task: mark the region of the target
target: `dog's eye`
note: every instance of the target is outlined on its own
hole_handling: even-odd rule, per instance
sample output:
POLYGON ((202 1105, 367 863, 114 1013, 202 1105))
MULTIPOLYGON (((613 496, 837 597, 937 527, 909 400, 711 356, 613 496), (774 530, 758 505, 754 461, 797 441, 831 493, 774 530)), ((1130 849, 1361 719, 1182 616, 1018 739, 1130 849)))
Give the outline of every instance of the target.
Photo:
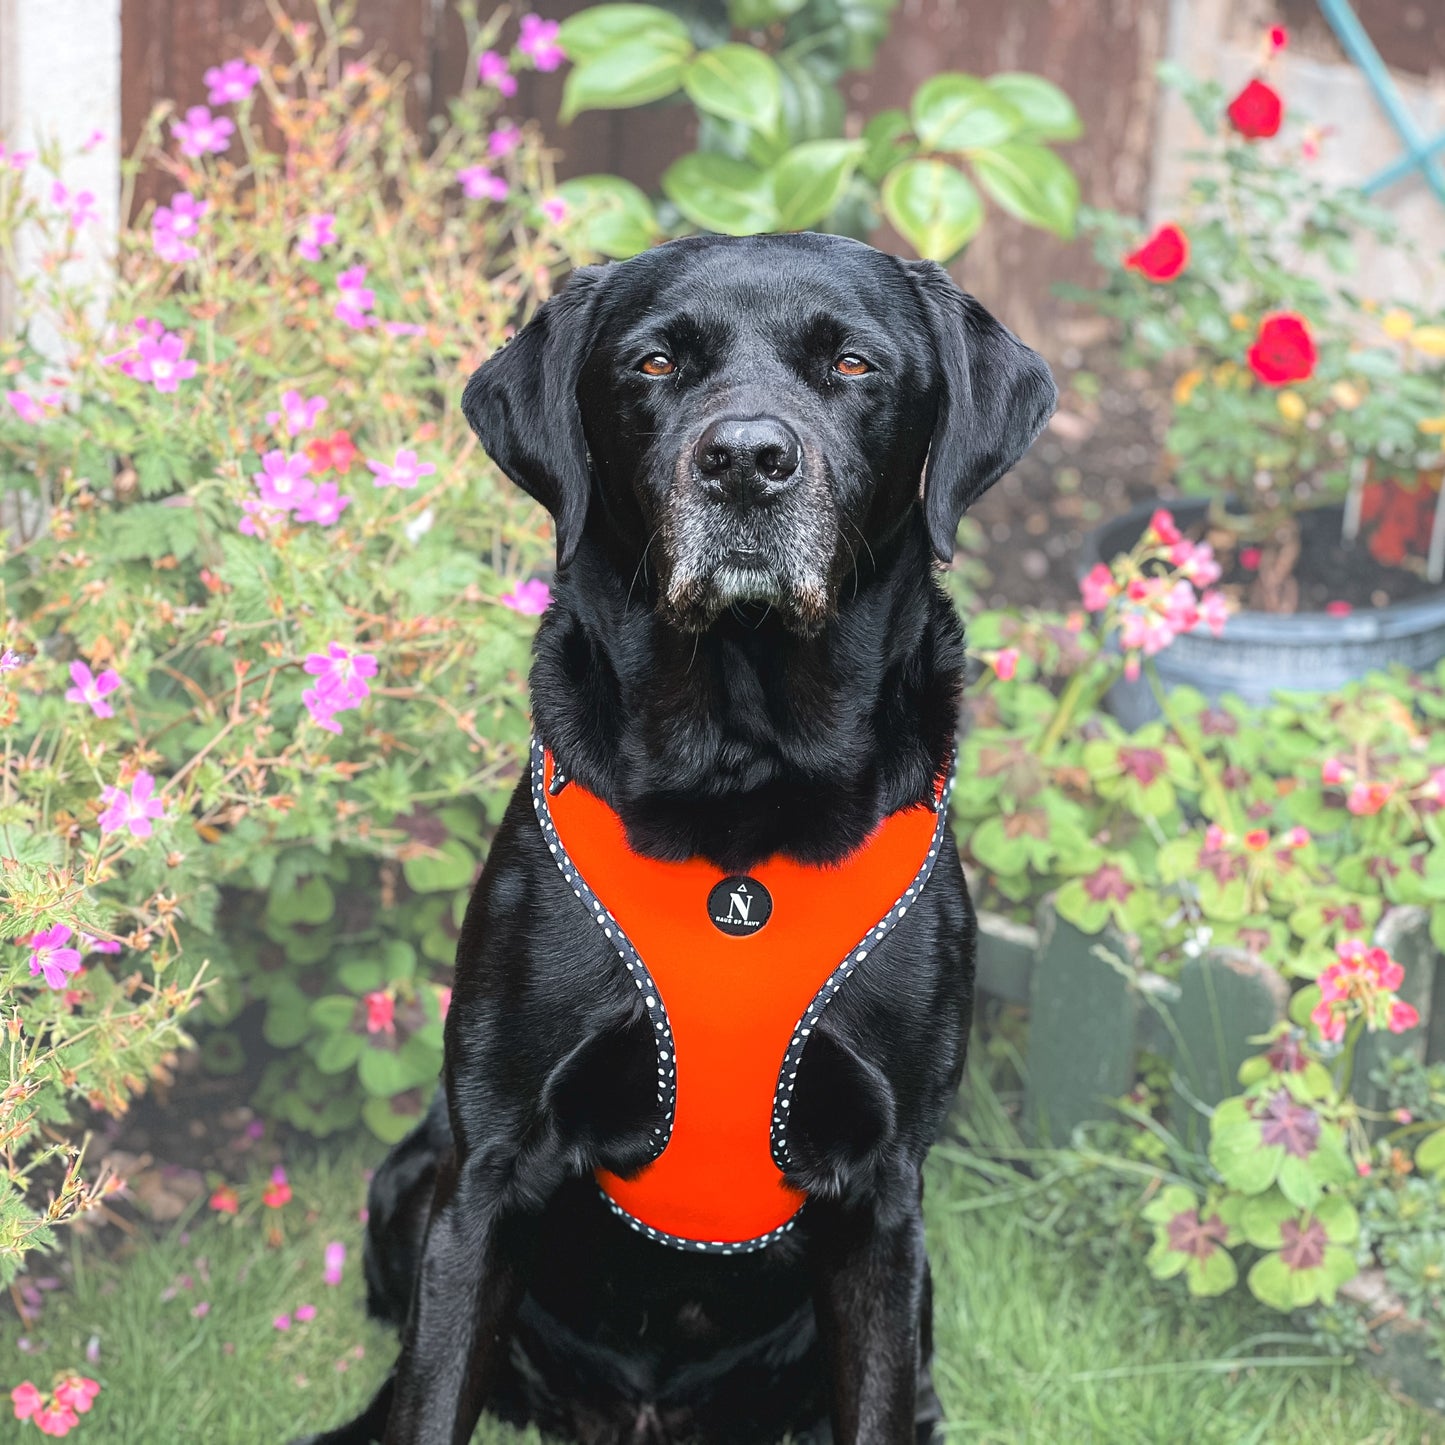
POLYGON ((832 366, 835 371, 846 376, 859 376, 867 373, 872 369, 867 361, 860 357, 852 354, 846 354, 836 359, 832 366))
POLYGON ((676 368, 674 361, 664 353, 655 353, 643 359, 638 368, 644 373, 651 376, 664 376, 672 374, 676 368))

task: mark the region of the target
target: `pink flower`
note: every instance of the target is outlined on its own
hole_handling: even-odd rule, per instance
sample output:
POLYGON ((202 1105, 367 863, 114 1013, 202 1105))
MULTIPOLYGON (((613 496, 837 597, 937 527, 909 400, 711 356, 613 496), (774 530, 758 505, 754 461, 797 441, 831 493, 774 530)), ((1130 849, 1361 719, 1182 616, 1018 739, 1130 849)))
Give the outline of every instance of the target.
POLYGON ((239 1197, 235 1188, 229 1185, 221 1185, 210 1196, 208 1202, 210 1208, 219 1213, 235 1215, 239 1212, 239 1197))
POLYGON ((336 713, 356 707, 369 695, 370 689, 365 679, 376 675, 377 665, 374 655, 359 653, 353 654, 339 644, 331 643, 326 654, 313 653, 306 656, 304 671, 318 679, 316 686, 303 692, 302 700, 313 720, 324 729, 339 734, 342 728, 333 720, 336 713))
POLYGON ((1308 829, 1302 826, 1295 826, 1286 832, 1282 840, 1285 846, 1292 849, 1302 848, 1309 845, 1311 841, 1311 836, 1308 829))
POLYGON ((292 1191, 284 1168, 278 1166, 273 1169, 270 1182, 263 1188, 262 1201, 268 1208, 279 1209, 292 1200, 292 1191))
POLYGON ((15 1418, 22 1421, 31 1418, 43 1406, 44 1397, 35 1385, 29 1381, 24 1381, 10 1392, 14 1408, 15 1418))
POLYGON ((92 131, 83 143, 81 148, 83 152, 88 152, 104 142, 107 138, 107 132, 98 128, 92 131))
POLYGON ((506 58, 494 51, 484 51, 478 58, 477 71, 479 81, 483 84, 494 85, 500 94, 507 97, 515 96, 517 89, 517 79, 511 74, 506 58))
POLYGON ((296 389, 288 389, 282 396, 282 411, 273 411, 266 413, 266 422, 274 428, 284 418, 288 435, 293 437, 314 427, 318 416, 329 406, 328 399, 319 395, 304 399, 296 389))
POLYGON ((567 203, 560 197, 554 196, 546 199, 541 202, 540 208, 544 216, 554 224, 559 225, 564 221, 568 213, 567 203))
POLYGON ((1080 584, 1085 611, 1094 612, 1103 610, 1118 593, 1119 589, 1110 568, 1105 563, 1097 563, 1082 580, 1080 584))
POLYGON ((114 717, 113 707, 102 699, 121 686, 121 679, 114 670, 108 669, 102 672, 98 678, 93 676, 90 669, 84 662, 77 660, 72 662, 69 675, 75 685, 66 691, 65 699, 71 702, 88 704, 95 715, 104 718, 114 717))
POLYGON ((151 820, 164 817, 164 802, 154 795, 154 779, 148 772, 140 771, 135 774, 131 794, 127 795, 121 788, 113 786, 103 789, 102 800, 109 807, 100 815, 99 822, 102 833, 106 834, 126 828, 136 837, 148 837, 152 834, 151 820))
POLYGON ((90 1409, 93 1401, 100 1391, 100 1385, 94 1380, 76 1375, 68 1376, 55 1386, 54 1391, 55 1398, 60 1405, 81 1414, 87 1413, 90 1409))
POLYGON ((236 126, 226 117, 213 117, 207 106, 199 105, 188 108, 184 121, 172 120, 172 131, 181 144, 182 151, 186 156, 197 157, 210 153, 221 153, 228 149, 236 126))
POLYGON ((80 932, 76 943, 82 954, 93 953, 99 953, 115 955, 121 953, 122 949, 121 942, 114 940, 105 940, 85 932, 80 932))
POLYGON ((67 976, 78 971, 81 964, 81 955, 76 949, 64 946, 71 937, 71 929, 64 924, 56 924, 46 931, 33 934, 29 941, 33 950, 29 963, 31 976, 43 975, 46 985, 54 991, 66 987, 67 976))
POLYGON ((1343 762, 1338 759, 1327 759, 1321 767, 1321 776, 1323 784, 1331 786, 1343 783, 1347 771, 1343 762))
POLYGON ((390 485, 405 489, 413 489, 421 478, 436 473, 436 465, 430 462, 420 463, 414 450, 400 448, 395 454, 393 462, 389 465, 379 461, 368 459, 366 465, 376 476, 375 487, 382 487, 390 485))
POLYGON ((1205 836, 1205 846, 1208 851, 1216 852, 1224 848, 1229 840, 1229 836, 1219 824, 1209 824, 1206 829, 1205 836))
POLYGON ((251 474, 258 487, 261 502, 268 507, 289 511, 309 500, 314 492, 316 484, 307 478, 312 466, 304 452, 288 456, 277 448, 263 456, 263 471, 251 474))
POLYGON ((19 172, 23 171, 36 154, 35 152, 8 152, 4 145, 0 143, 0 164, 7 165, 14 171, 19 172))
POLYGON ((1198 588, 1203 589, 1211 586, 1220 579, 1223 571, 1215 558, 1212 546, 1207 543, 1192 544, 1183 540, 1171 549, 1171 563, 1179 569, 1182 575, 1198 588))
POLYGON ((209 88, 208 101, 213 106, 246 101, 261 78, 259 69, 241 59, 231 59, 221 66, 207 69, 202 77, 209 88))
POLYGON ((527 579, 518 583, 510 592, 503 594, 499 600, 505 606, 522 615, 536 616, 545 612, 551 601, 551 594, 547 583, 538 579, 527 579))
POLYGON ((149 336, 142 337, 136 349, 137 361, 130 374, 140 380, 152 383, 158 393, 173 393, 178 390, 180 382, 194 376, 197 370, 197 361, 184 358, 186 344, 180 336, 164 332, 159 339, 149 336))
POLYGON ((323 1279, 328 1286, 336 1286, 341 1283, 347 1252, 345 1244, 334 1241, 327 1244, 324 1251, 323 1279))
POLYGON ((200 218, 209 210, 209 202, 196 200, 190 193, 182 191, 174 195, 168 206, 158 206, 152 220, 153 226, 168 230, 183 238, 198 235, 200 218))
POLYGON ((297 1322, 305 1323, 315 1318, 317 1311, 315 1306, 310 1304, 304 1304, 297 1307, 294 1312, 294 1317, 297 1322))
POLYGON ((354 329, 363 329, 370 324, 373 318, 367 314, 375 305, 375 292, 364 285, 368 268, 356 265, 337 276, 337 286, 341 294, 334 307, 334 314, 354 329))
POLYGON ((1262 559, 1262 550, 1256 546, 1249 546, 1240 549, 1238 556, 1240 566, 1246 570, 1257 570, 1262 559))
POLYGON ((1199 606, 1199 622, 1203 623, 1214 637, 1222 636, 1231 610, 1230 605, 1224 595, 1218 591, 1208 591, 1201 596, 1199 606))
MULTIPOLYGON (((46 405, 52 402, 52 398, 46 398, 44 402, 22 391, 7 391, 5 395, 8 403, 21 421, 32 424, 40 423, 47 419, 46 405)), ((58 403, 58 396, 53 400, 58 403)))
POLYGON ((353 499, 350 495, 342 496, 339 492, 339 485, 335 482, 325 482, 314 485, 310 498, 297 503, 294 515, 298 521, 314 523, 323 526, 333 525, 353 499))
POLYGON ((1200 614, 1195 591, 1188 581, 1180 581, 1175 583, 1163 599, 1164 620, 1175 635, 1190 632, 1198 625, 1200 614))
POLYGON ((152 230, 152 245, 159 259, 169 264, 181 264, 194 259, 199 255, 198 249, 184 241, 172 231, 156 227, 152 230))
POLYGON ((297 242, 297 250, 306 259, 314 262, 321 260, 321 247, 336 243, 337 238, 335 232, 335 217, 333 213, 313 213, 306 218, 303 232, 297 242))
POLYGON ((58 207, 71 206, 69 225, 76 230, 99 215, 95 208, 95 194, 87 190, 71 194, 66 186, 57 180, 51 184, 51 202, 58 207))
POLYGON ((199 1301, 190 1309, 190 1314, 192 1318, 200 1319, 205 1317, 209 1314, 211 1307, 209 1301, 199 1301))
POLYGON ((1387 1023, 1390 1032, 1400 1033, 1418 1025, 1420 1018, 1418 1011, 1414 1006, 1402 1000, 1396 999, 1391 1003, 1387 1023))
POLYGON ((459 169, 456 175, 465 195, 470 199, 488 199, 501 202, 509 195, 509 187, 505 179, 495 176, 486 166, 477 165, 459 169))
POLYGON ((495 128, 488 137, 488 152, 494 158, 503 158, 517 148, 521 141, 522 133, 518 126, 508 120, 495 128))
POLYGON ((1353 611, 1352 604, 1343 600, 1333 600, 1326 603, 1324 610, 1328 616, 1347 616, 1353 611))
POLYGON ((7 647, 0 651, 0 675, 13 670, 24 664, 25 659, 23 656, 12 649, 7 647))
POLYGON ((287 1314, 282 1314, 273 1318, 272 1325, 275 1330, 283 1332, 291 1330, 291 1317, 287 1314))
POLYGON ((43 1407, 33 1416, 34 1422, 42 1434, 58 1437, 63 1437, 79 1423, 77 1415, 68 1407, 58 1405, 51 1407, 43 1407))
POLYGON ((1347 797, 1346 806, 1351 813, 1360 816, 1371 816, 1380 812, 1394 792, 1394 784, 1379 781, 1371 782, 1360 780, 1354 783, 1347 797))
POLYGON ((387 992, 378 990, 363 995, 367 1014, 366 1027, 368 1033, 385 1033, 392 1036, 395 1032, 394 1011, 395 1006, 393 997, 387 992))
POLYGON ((1181 534, 1173 516, 1166 510, 1161 508, 1156 510, 1153 514, 1146 532, 1146 540, 1155 540, 1168 548, 1181 541, 1181 534))
POLYGON ((529 56, 539 71, 555 71, 567 57, 557 41, 559 22, 545 20, 534 14, 527 14, 521 18, 518 49, 524 54, 529 56))
POLYGON ((1005 681, 1011 680, 1015 676, 1020 656, 1019 649, 1010 647, 998 650, 993 657, 992 664, 995 671, 1000 680, 1005 681))

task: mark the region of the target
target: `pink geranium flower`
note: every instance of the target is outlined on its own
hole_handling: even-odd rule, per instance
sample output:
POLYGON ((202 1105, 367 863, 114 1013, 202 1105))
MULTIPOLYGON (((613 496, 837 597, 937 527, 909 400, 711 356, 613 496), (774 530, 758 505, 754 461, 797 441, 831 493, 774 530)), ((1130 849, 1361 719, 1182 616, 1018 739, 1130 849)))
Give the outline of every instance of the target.
POLYGON ((76 1375, 68 1376, 55 1386, 54 1393, 56 1399, 62 1407, 66 1407, 78 1414, 87 1413, 91 1408, 94 1399, 100 1391, 100 1385, 92 1379, 76 1375))
POLYGON ((393 462, 389 464, 370 459, 366 463, 368 468, 376 476, 375 487, 394 486, 404 489, 413 489, 421 478, 435 473, 436 465, 429 462, 419 462, 415 450, 399 449, 395 454, 393 462))
POLYGON ((554 224, 560 225, 565 219, 568 213, 567 203, 560 197, 554 196, 546 199, 541 202, 540 208, 544 216, 554 224))
POLYGON ((77 229, 98 217, 98 212, 95 208, 96 198, 93 192, 86 190, 71 194, 66 186, 58 180, 52 183, 51 194, 52 203, 59 207, 69 206, 71 210, 69 221, 70 226, 77 229))
POLYGON ((1371 1032, 1383 1027, 1399 1034, 1420 1022, 1417 1009, 1395 996, 1404 979, 1404 968, 1379 946, 1370 947, 1358 939, 1344 939, 1336 945, 1337 960, 1319 974, 1320 1001, 1309 1015, 1326 1041, 1337 1042, 1342 1038, 1350 1020, 1362 1017, 1371 1032))
POLYGON ((143 838, 152 835, 152 820, 165 816, 164 802, 154 795, 154 778, 148 772, 140 771, 134 777, 130 795, 114 785, 103 789, 101 801, 109 806, 99 817, 99 825, 104 835, 127 828, 133 836, 143 838))
POLYGON ((22 1421, 33 1417, 44 1405, 44 1397, 36 1386, 31 1381, 24 1381, 10 1392, 14 1410, 15 1418, 22 1421))
POLYGON ((335 714, 355 707, 369 695, 370 689, 365 679, 376 675, 377 665, 374 655, 351 652, 337 643, 331 643, 326 654, 312 653, 307 656, 304 666, 305 672, 317 678, 317 685, 303 692, 302 701, 314 722, 325 730, 338 734, 343 730, 335 720, 335 714))
POLYGON ((278 449, 274 449, 263 456, 263 471, 253 474, 263 505, 288 512, 309 500, 315 489, 315 483, 308 479, 311 463, 304 453, 289 455, 278 449))
POLYGON ((107 718, 114 717, 113 707, 104 701, 105 696, 119 688, 121 684, 120 676, 112 669, 106 669, 97 677, 93 676, 89 667, 83 662, 76 660, 71 663, 70 675, 74 685, 64 693, 67 701, 88 704, 96 716, 107 718))
POLYGON ((262 1197, 263 1202, 267 1207, 275 1209, 283 1207, 292 1199, 292 1192, 285 1169, 279 1166, 273 1169, 271 1179, 263 1190, 262 1197))
POLYGON ((998 650, 993 656, 992 665, 996 674, 1000 680, 1005 681, 1012 680, 1016 673, 1021 651, 1017 648, 1009 647, 998 650))
POLYGON ((315 1306, 310 1304, 303 1304, 295 1308, 294 1317, 297 1322, 304 1323, 315 1318, 317 1311, 315 1306))
POLYGON ((311 495, 306 499, 297 503, 294 515, 298 521, 327 526, 333 525, 353 499, 350 495, 340 495, 338 483, 332 481, 314 484, 311 495))
POLYGON ((522 615, 539 615, 545 612, 551 601, 551 594, 547 583, 538 579, 527 579, 519 583, 509 592, 503 594, 499 600, 505 606, 522 615))
POLYGON ((555 71, 567 57, 557 40, 560 22, 545 20, 534 14, 528 14, 521 18, 518 49, 524 54, 529 56, 539 71, 555 71))
POLYGON ((152 243, 158 255, 167 262, 178 263, 196 258, 198 252, 186 239, 198 235, 200 218, 209 208, 209 202, 198 201, 188 192, 181 192, 173 196, 169 205, 158 207, 152 218, 152 243))
POLYGON ((329 1287, 341 1284, 347 1252, 345 1243, 332 1241, 325 1246, 323 1261, 323 1280, 329 1287))
POLYGON ((1380 812, 1388 802, 1394 791, 1394 785, 1387 782, 1358 780, 1352 786, 1346 800, 1347 810, 1358 816, 1371 816, 1380 812))
POLYGON ((259 69, 241 59, 232 59, 220 66, 207 69, 202 77, 209 88, 208 100, 211 106, 241 102, 249 98, 261 78, 259 69))
POLYGON ((337 276, 337 286, 341 296, 334 305, 334 314, 354 329, 363 329, 371 324, 373 318, 368 314, 375 304, 375 292, 364 285, 368 268, 356 265, 337 276))
POLYGON ((470 199, 488 199, 496 201, 504 201, 509 193, 509 185, 503 178, 496 176, 485 166, 476 165, 459 169, 456 175, 465 195, 470 199))
POLYGON ((65 946, 72 935, 70 928, 62 924, 56 924, 49 929, 33 935, 29 941, 33 951, 29 963, 31 976, 43 976, 47 986, 55 991, 66 988, 68 976, 79 970, 82 956, 76 949, 65 946))
POLYGON ((495 51, 487 50, 478 57, 477 69, 478 79, 482 84, 493 85, 501 95, 508 97, 516 96, 517 88, 517 79, 511 74, 507 59, 495 51))
POLYGON ((178 390, 180 382, 192 378, 198 369, 196 361, 185 358, 186 343, 180 336, 164 332, 159 339, 149 336, 143 336, 136 347, 137 361, 129 373, 140 380, 150 382, 160 393, 173 393, 178 390))
POLYGON ((198 105, 187 109, 185 120, 172 120, 172 132, 180 142, 182 153, 191 157, 220 153, 228 149, 235 129, 234 123, 226 117, 213 117, 208 106, 198 105))
POLYGON ((517 148, 521 141, 522 133, 517 125, 509 121, 497 126, 488 136, 488 151, 491 156, 498 159, 503 158, 517 148))
POLYGON ((1111 570, 1107 565, 1101 562, 1095 565, 1080 583, 1083 605, 1086 611, 1093 612, 1103 610, 1118 593, 1119 589, 1111 570))
POLYGON ((304 398, 296 389, 288 389, 282 396, 282 411, 273 411, 266 413, 266 422, 274 428, 284 419, 288 434, 293 437, 314 427, 319 416, 329 405, 328 400, 320 395, 304 398))
POLYGON ((32 424, 41 423, 47 419, 47 408, 60 406, 61 399, 59 393, 52 393, 43 398, 36 398, 22 391, 6 391, 5 396, 7 402, 20 420, 32 424))
POLYGON ((297 250, 306 259, 314 262, 321 260, 321 248, 335 243, 337 239, 335 231, 335 217, 333 213, 313 213, 306 218, 302 234, 297 242, 297 250))

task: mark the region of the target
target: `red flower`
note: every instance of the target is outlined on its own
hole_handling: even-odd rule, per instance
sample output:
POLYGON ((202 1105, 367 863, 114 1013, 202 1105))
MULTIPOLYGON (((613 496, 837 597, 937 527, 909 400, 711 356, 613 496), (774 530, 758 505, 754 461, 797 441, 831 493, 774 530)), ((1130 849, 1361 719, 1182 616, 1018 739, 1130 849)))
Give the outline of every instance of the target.
POLYGON ((292 1199, 292 1191, 283 1168, 278 1167, 273 1170, 271 1182, 266 1185, 262 1196, 264 1205, 273 1209, 282 1207, 292 1199))
POLYGON ((305 453, 312 464, 313 472, 318 473, 331 470, 343 476, 347 473, 358 453, 347 430, 337 430, 330 438, 315 438, 305 446, 305 453))
POLYGON ((363 996, 367 1014, 366 1028, 368 1033, 384 1032, 388 1034, 395 1034, 394 1009, 394 998, 384 991, 372 991, 363 996))
POLYGON ((1282 124, 1283 108, 1281 97, 1269 86, 1257 78, 1251 80, 1229 104, 1227 114, 1231 124, 1238 133, 1250 140, 1272 137, 1278 133, 1282 124))
POLYGON ((231 1185, 222 1185, 213 1192, 209 1200, 209 1207, 218 1213, 237 1214, 239 1210, 239 1197, 237 1192, 231 1185))
POLYGON ((1288 42, 1288 32, 1284 26, 1274 26, 1269 33, 1270 46, 1273 51, 1278 51, 1284 49, 1288 42))
POLYGON ((1124 258, 1124 268, 1137 271, 1152 283, 1166 283, 1178 277, 1187 268, 1189 257, 1189 241, 1184 231, 1176 225, 1170 223, 1162 225, 1136 249, 1124 258))
POLYGON ((1317 351, 1305 319, 1293 313, 1273 313, 1262 318, 1256 340, 1247 353, 1248 364, 1256 376, 1267 385, 1278 386, 1305 379, 1312 375, 1317 359, 1317 351))

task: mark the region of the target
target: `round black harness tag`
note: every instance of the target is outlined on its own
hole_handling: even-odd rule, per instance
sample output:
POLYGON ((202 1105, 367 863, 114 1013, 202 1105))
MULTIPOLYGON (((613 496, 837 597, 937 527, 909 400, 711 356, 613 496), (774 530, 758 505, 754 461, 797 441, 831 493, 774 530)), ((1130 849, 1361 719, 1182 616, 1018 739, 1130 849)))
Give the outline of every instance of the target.
POLYGON ((756 933, 769 921, 773 906, 771 895, 761 882, 747 875, 735 875, 718 882, 708 894, 707 905, 709 918, 718 929, 729 936, 742 937, 756 933))

